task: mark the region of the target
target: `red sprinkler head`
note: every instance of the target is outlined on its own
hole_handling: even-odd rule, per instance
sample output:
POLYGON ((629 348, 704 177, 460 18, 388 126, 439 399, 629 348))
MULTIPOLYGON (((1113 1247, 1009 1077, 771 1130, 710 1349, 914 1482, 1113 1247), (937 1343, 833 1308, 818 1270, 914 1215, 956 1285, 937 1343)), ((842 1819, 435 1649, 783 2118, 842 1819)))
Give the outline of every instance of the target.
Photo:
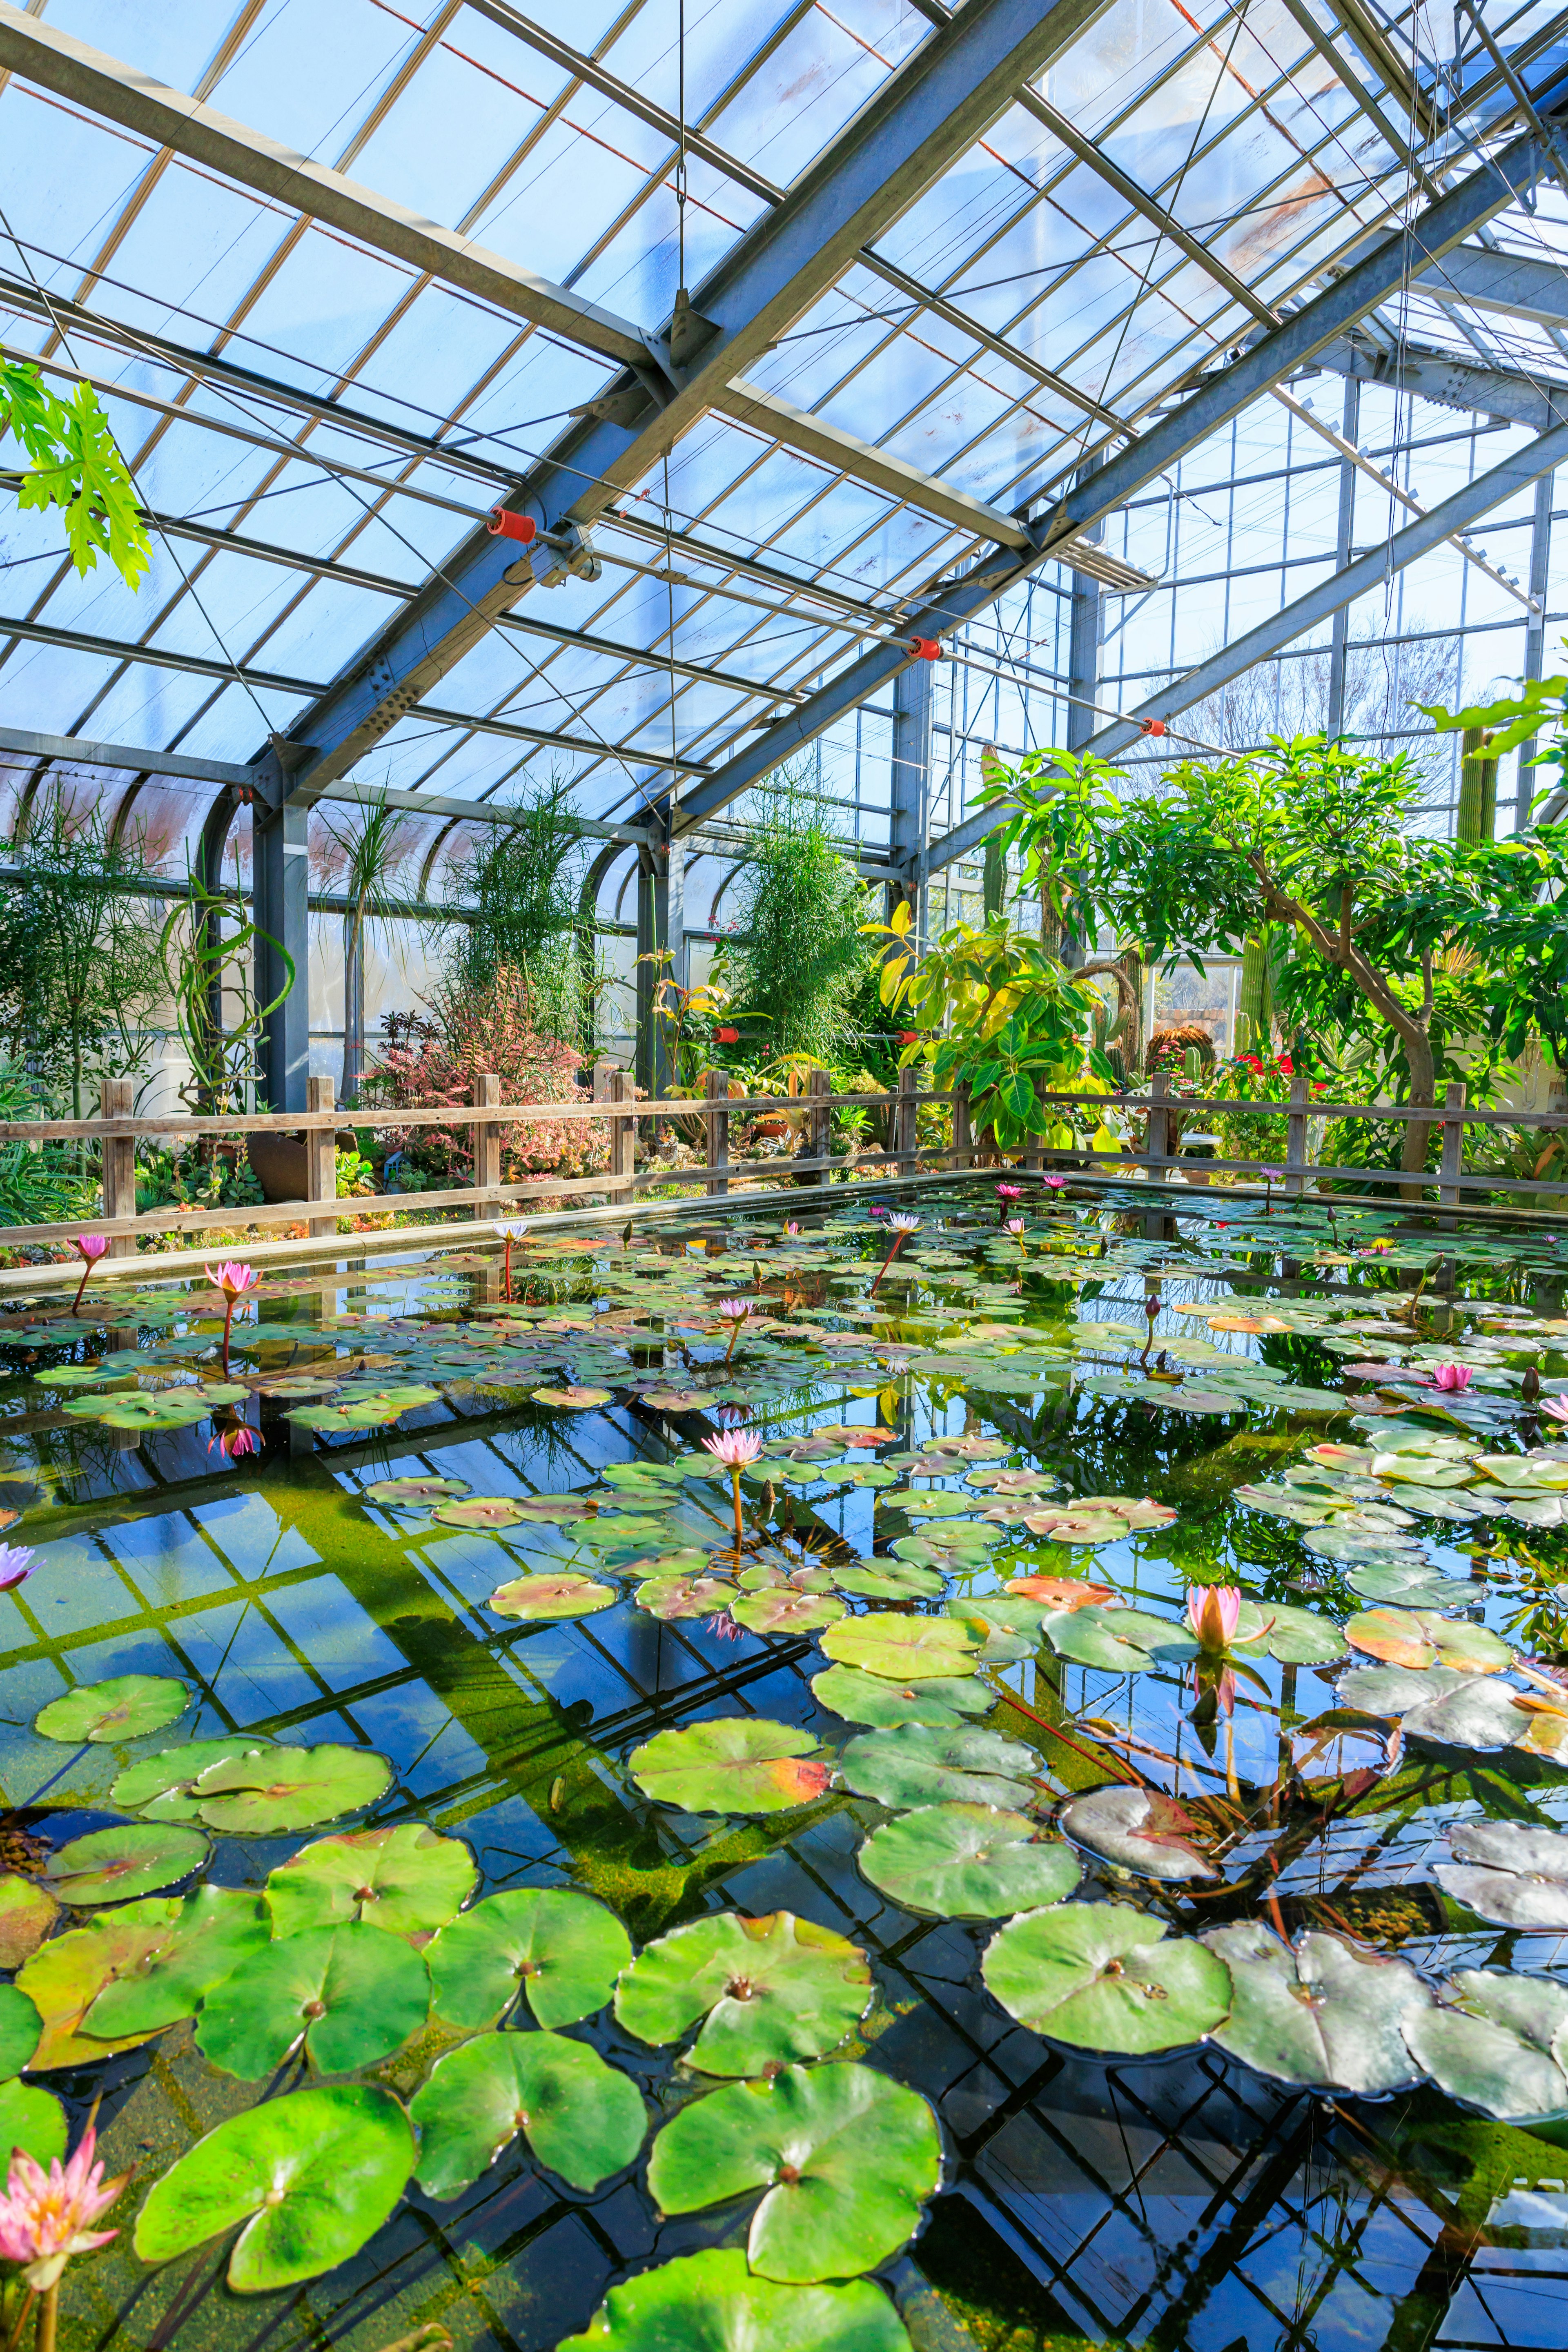
POLYGON ((921 637, 914 637, 908 641, 912 654, 918 658, 934 662, 942 657, 942 649, 939 640, 921 637))
POLYGON ((538 534, 538 528, 531 518, 498 506, 490 510, 487 521, 487 529, 489 534, 514 541, 525 545, 532 541, 538 534))

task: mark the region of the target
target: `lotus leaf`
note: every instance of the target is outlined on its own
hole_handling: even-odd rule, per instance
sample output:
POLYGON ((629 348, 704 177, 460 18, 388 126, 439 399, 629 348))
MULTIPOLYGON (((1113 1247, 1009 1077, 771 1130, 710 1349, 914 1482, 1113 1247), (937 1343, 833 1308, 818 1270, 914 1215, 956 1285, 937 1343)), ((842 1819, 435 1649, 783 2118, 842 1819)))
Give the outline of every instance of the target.
POLYGON ((1344 1627, 1344 1640, 1353 1648, 1390 1664, 1418 1672, 1440 1664, 1468 1674, 1486 1674, 1507 1669, 1513 1655, 1507 1644, 1485 1628, 1430 1612, 1376 1608, 1353 1616, 1344 1627))
POLYGON ((1563 2069, 1568 2054, 1568 1992, 1549 1979, 1477 1969, 1460 1970, 1443 1989, 1443 2005, 1420 2011, 1405 2021, 1405 2035, 1412 2055, 1447 2094, 1502 2121, 1527 2123, 1556 2118, 1568 2110, 1568 2079, 1563 2069))
POLYGON ((190 1742, 137 1762, 118 1775, 110 1791, 115 1803, 167 1821, 195 1821, 200 1818, 199 1801, 193 1793, 195 1780, 212 1765, 238 1757, 255 1757, 272 1744, 246 1732, 190 1742))
POLYGON ((146 2041, 150 2033, 142 2031, 109 2039, 86 2034, 84 2017, 110 1980, 131 1970, 159 1946, 183 1909, 179 1898, 156 1897, 124 1905, 81 1929, 70 1931, 44 1944, 17 1974, 16 1984, 32 2000, 43 2021, 43 2035, 28 2068, 32 2073, 92 2063, 146 2041))
POLYGON ((1129 1785, 1100 1788, 1072 1799, 1059 1811, 1060 1826, 1073 1841, 1115 1864, 1158 1881, 1177 1881, 1219 1874, 1190 1842, 1196 1826, 1180 1806, 1166 1797, 1129 1785))
POLYGON ((910 2339, 883 2291, 865 2280, 840 2286, 781 2284, 752 2274, 740 2251, 710 2250, 641 2273, 612 2289, 586 2332, 561 2342, 555 2352, 911 2352, 910 2339))
POLYGON ((839 1590, 861 1598, 880 1599, 929 1598, 943 1591, 944 1580, 939 1571, 897 1559, 875 1559, 833 1571, 833 1580, 839 1590))
POLYGON ((1332 1516, 1330 1502, 1295 1493, 1287 1487, 1242 1484, 1232 1490, 1231 1499, 1268 1515, 1305 1527, 1319 1527, 1332 1516))
POLYGON ((663 1730, 631 1753, 627 1767, 644 1795, 695 1813, 769 1813, 815 1801, 827 1788, 831 1767, 808 1754, 818 1744, 810 1733, 763 1718, 710 1719, 687 1728, 663 1730))
POLYGON ((534 1402, 551 1408, 580 1410, 595 1408, 612 1402, 612 1392, 607 1390, 586 1386, 572 1386, 559 1388, 546 1387, 534 1390, 532 1393, 534 1402))
POLYGON ((1065 1904, 1021 1916, 1002 1928, 988 1945, 981 1964, 986 1986, 1006 2012, 1041 2034, 1077 2048, 1118 2054, 1143 2054, 1184 2046, 1213 2032, 1229 2011, 1230 1983, 1225 1964, 1195 1940, 1166 1937, 1165 1923, 1120 1904, 1065 1904))
POLYGON ((66 1903, 78 1908, 147 1895, 184 1878, 206 1860, 210 1843, 201 1830, 169 1824, 121 1824, 76 1839, 51 1853, 44 1874, 46 1885, 66 1903))
POLYGON ((1121 1674, 1140 1671, 1159 1663, 1179 1662, 1196 1654, 1198 1645, 1183 1625, 1130 1608, 1103 1608, 1094 1605, 1049 1612, 1042 1623, 1042 1634, 1058 1654, 1079 1664, 1121 1674))
POLYGON ((144 2037, 195 2013, 205 1997, 271 1941, 271 1927, 264 1904, 251 1892, 205 1885, 188 1895, 164 1934, 103 1988, 88 2012, 84 2030, 101 2038, 144 2037))
POLYGON ((986 1729, 907 1727, 863 1733, 847 1746, 840 1763, 843 1779, 850 1790, 898 1810, 951 1801, 1017 1809, 1030 1803, 1041 1762, 1033 1749, 986 1729))
POLYGON ((356 1921, 405 1936, 437 1929, 451 1921, 474 1891, 479 1874, 469 1848, 459 1839, 440 1836, 423 1824, 405 1824, 332 1835, 309 1845, 272 1871, 264 1888, 276 1935, 285 1937, 308 1929, 356 1921))
POLYGON ((34 2059, 42 2037, 43 2021, 37 2007, 28 1994, 16 1984, 0 1984, 0 2081, 8 2081, 20 2074, 34 2059))
POLYGON ((1457 1523, 1466 1521, 1494 1507, 1486 1497, 1466 1492, 1454 1493, 1433 1487, 1396 1482, 1384 1488, 1389 1502, 1409 1511, 1441 1520, 1457 1523))
POLYGON ((590 2190, 634 2160, 647 2133, 647 2116, 642 2096, 633 2081, 584 2043, 549 2031, 528 2034, 485 2032, 440 2057, 411 2104, 410 2116, 419 2133, 418 2184, 428 2196, 443 2200, 458 2196, 483 2173, 521 2130, 537 2161, 581 2190, 590 2190))
POLYGON ((994 1919, 1047 1906, 1071 1894, 1081 1881, 1081 1866, 1070 1845, 1043 1833, 1038 1822, 1022 1813, 974 1803, 945 1802, 908 1812, 879 1828, 859 1850, 858 1867, 870 1883, 906 1909, 939 1916, 994 1919))
POLYGON ((66 2113, 58 2098, 38 2087, 15 2080, 0 2082, 0 2147, 8 2151, 20 2147, 47 2171, 51 2165, 65 2158, 68 2136, 66 2113))
POLYGON ((374 2085, 333 2084, 306 2088, 229 2116, 186 2152, 153 2187, 135 2225, 134 2251, 147 2263, 170 2261, 245 2223, 227 2262, 227 2284, 237 2294, 271 2291, 321 2275, 354 2255, 389 2219, 414 2164, 414 2138, 406 2113, 391 2093, 374 2085))
POLYGON ((1257 1633, 1247 1633, 1246 1617, 1231 1647, 1242 1657, 1268 1654, 1282 1664, 1319 1666, 1344 1657, 1346 1642, 1331 1620, 1311 1611, 1272 1601, 1258 1612, 1265 1622, 1257 1633))
POLYGON ((1417 1545, 1401 1539, 1390 1530, 1383 1535, 1346 1528, 1338 1522, 1346 1515, 1341 1514, 1325 1526, 1306 1531, 1303 1540, 1309 1552, 1339 1564, 1397 1565, 1425 1559, 1417 1545))
POLYGON ((1212 1929, 1202 1940, 1227 1965, 1232 1979, 1231 2015, 1210 2036, 1216 2045, 1264 2074, 1295 2085, 1375 2097, 1409 2084, 1415 2079, 1404 2031, 1415 2014, 1431 2006, 1432 1995, 1406 1962, 1364 1951, 1329 1933, 1308 1931, 1292 1948, 1259 1921, 1212 1929))
POLYGON ((753 1633, 780 1635, 814 1631, 845 1617, 845 1603, 834 1597, 782 1588, 748 1592, 733 1601, 731 1613, 736 1622, 753 1633))
POLYGON ((900 1538, 890 1546, 894 1559, 942 1573, 967 1570, 983 1564, 985 1551, 1001 1540, 1000 1527, 966 1521, 946 1528, 940 1537, 931 1536, 900 1538))
POLYGON ((0 1874, 0 1968, 16 1970, 40 1947, 59 1916, 59 1906, 52 1895, 32 1879, 13 1873, 0 1874))
POLYGON ((957 1621, 947 1617, 924 1618, 872 1612, 863 1616, 848 1618, 829 1629, 820 1641, 823 1651, 833 1661, 860 1667, 900 1684, 958 1676, 973 1670, 976 1641, 957 1621))
POLYGON ((765 2082, 728 2084, 682 2109, 660 2132, 650 2157, 647 2186, 665 2214, 688 2213, 764 2189, 748 2231, 747 2256, 752 2273, 797 2284, 852 2275, 887 2260, 914 2233, 921 2204, 939 2186, 942 2155, 933 2116, 919 2095, 868 2066, 844 2063, 816 2068, 789 2067, 765 2082))
POLYGON ((468 1496, 462 1499, 438 1503, 432 1513, 435 1521, 444 1525, 479 1530, 510 1528, 524 1523, 526 1516, 519 1497, 468 1496))
POLYGON ((389 2056, 425 2024, 429 2004, 429 1984, 425 1960, 401 1937, 354 1924, 290 1935, 273 1942, 207 1997, 196 2030, 197 2043, 211 2063, 243 2080, 258 2080, 279 2065, 302 2042, 313 2065, 323 2074, 347 2073, 389 2056))
POLYGON ((631 1942, 616 1916, 588 1895, 563 1888, 520 1888, 489 1895, 444 1927, 426 1948, 434 2014, 442 2021, 471 2032, 496 2028, 521 1996, 538 2025, 551 2030, 591 2015, 608 2002, 617 1977, 631 1961, 631 1942))
POLYGON ((1394 1566, 1352 1565, 1347 1571, 1346 1581, 1360 1597, 1376 1603, 1393 1603, 1402 1609, 1441 1611, 1468 1605, 1474 1598, 1475 1589, 1468 1580, 1444 1578, 1439 1572, 1413 1561, 1394 1566))
POLYGON ((618 1597, 614 1588, 581 1573, 566 1570, 552 1574, 537 1574, 512 1580, 495 1589, 485 1604, 498 1615, 527 1622, 584 1617, 612 1606, 618 1597))
POLYGON ((645 1948, 620 1979, 615 1996, 616 2019, 629 2032, 649 2044, 674 2043, 701 2019, 703 2022, 687 2061, 700 2073, 751 2076, 797 2060, 823 2055, 841 2042, 868 2009, 874 1992, 862 1948, 827 1929, 783 1911, 754 1919, 732 1913, 710 1915, 673 1930, 645 1948))
POLYGON ((637 1606, 662 1620, 694 1619, 711 1615, 727 1607, 734 1595, 733 1587, 711 1576, 686 1574, 649 1579, 637 1586, 635 1600, 637 1606))
POLYGON ((129 1675, 75 1689, 45 1706, 33 1724, 40 1735, 60 1742, 122 1742, 164 1728, 184 1711, 190 1696, 184 1684, 163 1677, 129 1675))
POLYGON ((917 1518, 930 1518, 964 1516, 974 1507, 971 1498, 945 1490, 921 1490, 904 1488, 882 1493, 879 1499, 883 1505, 904 1509, 907 1516, 917 1518))
POLYGON ((848 1721, 889 1728, 909 1724, 948 1728, 958 1727, 965 1716, 986 1713, 995 1701, 991 1688, 974 1678, 931 1679, 900 1687, 880 1676, 855 1667, 835 1664, 814 1677, 811 1687, 818 1703, 848 1721))
POLYGON ((1434 1874, 1444 1891, 1485 1919, 1506 1927, 1526 1930, 1568 1929, 1568 1836, 1522 1824, 1473 1822, 1450 1825, 1448 1834, 1455 1860, 1436 1865, 1434 1874))
POLYGON ((193 1786, 203 1822, 212 1829, 229 1834, 273 1835, 310 1828, 369 1806, 385 1793, 393 1778, 387 1760, 374 1751, 326 1743, 313 1748, 275 1747, 218 1762, 205 1769, 193 1786))

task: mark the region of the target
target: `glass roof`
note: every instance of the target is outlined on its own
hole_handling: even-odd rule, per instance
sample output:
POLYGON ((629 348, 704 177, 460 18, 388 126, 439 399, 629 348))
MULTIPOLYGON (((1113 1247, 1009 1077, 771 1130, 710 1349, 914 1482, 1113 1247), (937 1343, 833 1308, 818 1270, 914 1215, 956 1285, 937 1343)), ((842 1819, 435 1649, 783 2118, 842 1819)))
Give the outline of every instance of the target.
MULTIPOLYGON (((5 509, 0 675, 7 726, 246 762, 300 716, 616 372, 605 359, 15 77, 0 89, 0 336, 100 388, 146 503, 163 521, 141 593, 64 563, 50 518, 5 509)), ((1005 512, 1057 493, 1092 454, 1134 436, 1189 377, 1318 289, 1333 261, 1467 173, 1521 113, 1519 95, 1468 18, 1342 0, 1115 0, 747 371, 763 391, 1005 512)), ((668 320, 680 278, 672 116, 691 126, 683 274, 694 289, 941 26, 940 0, 647 0, 522 14, 503 0, 33 0, 33 16, 647 329, 668 320)), ((462 798, 509 797, 525 776, 574 778, 585 815, 637 817, 656 793, 723 765, 990 542, 778 438, 741 411, 704 416, 592 532, 601 576, 530 592, 353 771, 358 782, 462 798)), ((1365 330, 1560 382, 1567 349, 1561 329, 1412 288, 1365 330)), ((1484 28, 1538 95, 1568 62, 1568 15, 1488 3, 1484 28)), ((1549 184, 1476 239, 1528 257, 1561 256, 1568 207, 1549 184)), ((158 824, 179 862, 205 786, 163 785, 158 824)), ((1146 530, 1135 560, 1159 567, 1158 530, 1146 530)))

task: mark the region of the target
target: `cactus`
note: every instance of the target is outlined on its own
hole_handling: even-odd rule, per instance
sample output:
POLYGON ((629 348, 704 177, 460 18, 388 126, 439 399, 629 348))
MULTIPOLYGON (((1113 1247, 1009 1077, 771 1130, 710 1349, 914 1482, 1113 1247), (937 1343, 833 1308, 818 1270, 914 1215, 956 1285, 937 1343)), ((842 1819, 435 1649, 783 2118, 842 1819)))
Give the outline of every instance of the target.
POLYGON ((1183 1075, 1184 1082, 1195 1089, 1201 1085, 1204 1073, 1204 1059, 1196 1046, 1188 1046, 1183 1055, 1183 1075))

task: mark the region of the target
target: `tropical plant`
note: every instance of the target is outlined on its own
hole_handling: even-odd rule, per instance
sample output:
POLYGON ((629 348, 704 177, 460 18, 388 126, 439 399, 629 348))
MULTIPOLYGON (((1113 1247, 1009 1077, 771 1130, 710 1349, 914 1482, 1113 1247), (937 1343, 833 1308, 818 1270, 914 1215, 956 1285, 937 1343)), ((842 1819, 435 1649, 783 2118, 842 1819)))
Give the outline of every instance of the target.
POLYGON ((194 865, 188 868, 185 894, 172 906, 158 941, 159 966, 173 1003, 177 1032, 189 1064, 189 1075, 179 1089, 180 1099, 194 1112, 215 1117, 244 1115, 259 1073, 258 1053, 265 1022, 296 983, 296 968, 286 950, 250 920, 239 898, 213 886, 194 865), (258 1003, 252 984, 258 942, 264 940, 275 950, 286 973, 285 986, 269 1003, 258 1003))
POLYGON ((150 541, 131 477, 93 387, 82 382, 63 401, 45 386, 37 365, 0 353, 0 440, 14 435, 30 462, 15 484, 18 505, 25 509, 60 509, 71 561, 80 575, 94 569, 100 551, 133 590, 151 562, 150 541))
POLYGON ((341 831, 328 820, 328 834, 342 863, 338 877, 348 902, 342 919, 344 1024, 340 1099, 345 1106, 355 1101, 364 1064, 364 948, 367 925, 372 921, 389 922, 396 911, 398 884, 410 855, 407 817, 391 807, 383 793, 365 804, 354 827, 341 831))
POLYGON ((552 778, 507 809, 507 824, 487 833, 467 855, 454 860, 448 876, 449 895, 471 912, 469 919, 455 927, 442 980, 449 996, 484 1000, 503 971, 520 978, 531 1008, 531 1024, 536 1033, 562 1043, 580 1042, 584 1026, 585 988, 580 956, 575 953, 581 919, 576 874, 584 832, 571 803, 571 782, 552 778))
MULTIPOLYGON (((97 1191, 96 1181, 83 1174, 79 1156, 68 1147, 52 1144, 34 1144, 20 1139, 0 1146, 0 1223, 14 1225, 63 1222, 92 1214, 97 1191)), ((0 1121, 17 1122, 40 1117, 37 1081, 16 1061, 0 1062, 0 1121)))
POLYGON ((868 898, 855 869, 834 846, 820 803, 785 780, 763 798, 761 822, 750 845, 734 934, 724 944, 714 978, 748 1018, 766 1022, 774 1054, 805 1053, 826 1062, 835 1049, 863 979, 868 958, 860 940, 868 898))

